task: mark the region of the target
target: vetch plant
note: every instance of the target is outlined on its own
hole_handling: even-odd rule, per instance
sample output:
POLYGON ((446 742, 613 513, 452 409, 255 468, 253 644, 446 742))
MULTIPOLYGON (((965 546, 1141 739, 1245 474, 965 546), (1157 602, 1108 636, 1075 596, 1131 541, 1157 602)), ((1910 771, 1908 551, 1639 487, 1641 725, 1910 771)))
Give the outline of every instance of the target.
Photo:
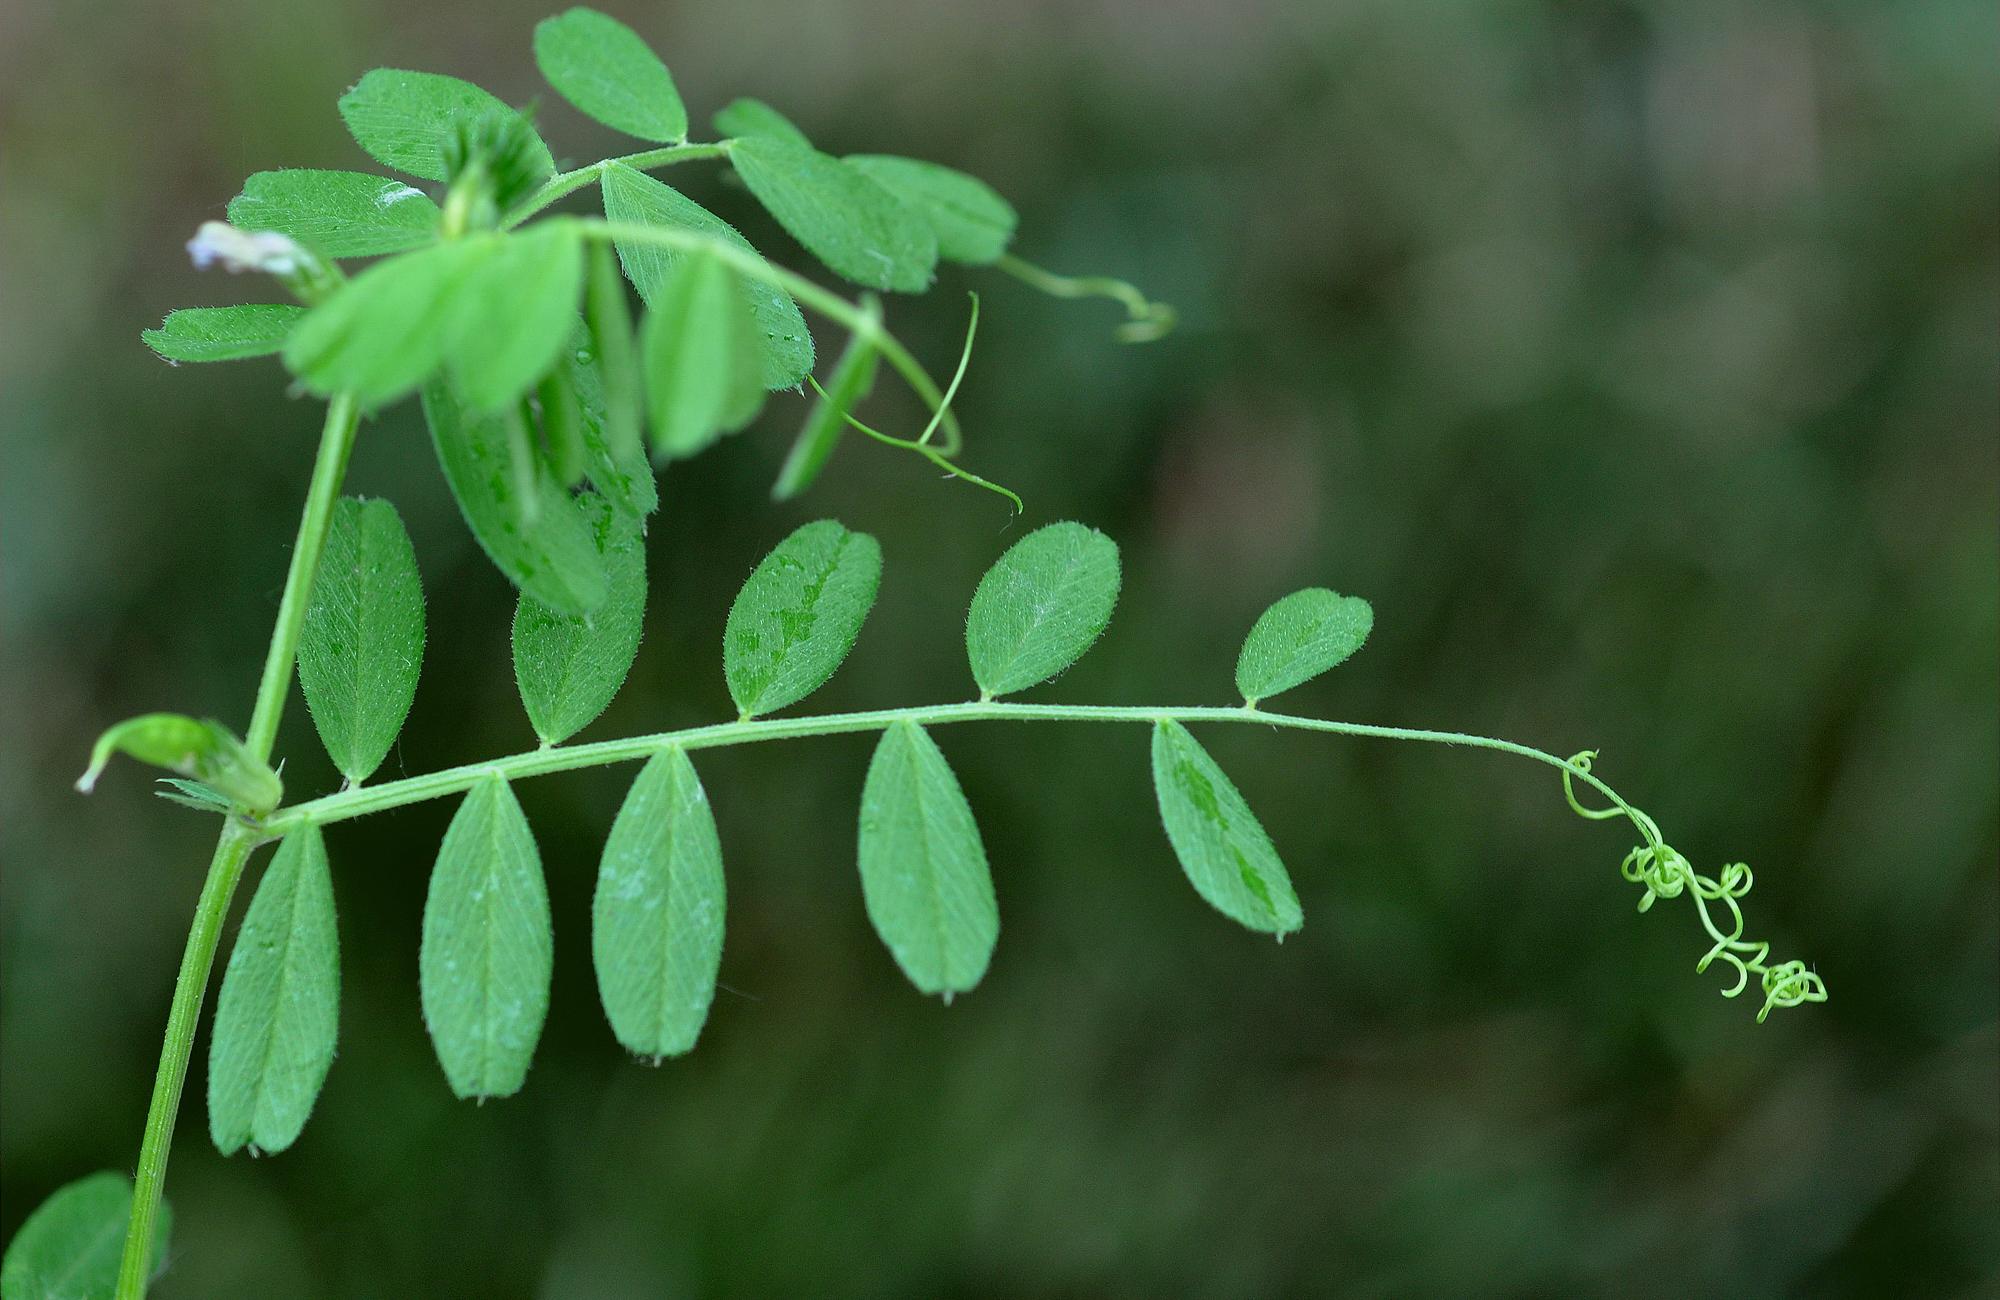
POLYGON ((718 140, 694 143, 671 73, 638 35, 605 15, 577 8, 538 27, 534 55, 556 93, 589 116, 652 146, 561 172, 528 115, 453 77, 387 69, 368 73, 338 106, 357 143, 397 176, 314 170, 260 172, 188 246, 197 263, 268 275, 293 301, 176 311, 144 340, 171 362, 276 356, 328 408, 277 618, 247 729, 160 712, 106 730, 78 787, 88 792, 117 753, 171 771, 159 793, 221 824, 176 983, 135 1179, 93 1173, 51 1196, 9 1244, 0 1281, 7 1296, 142 1295, 165 1255, 167 1158, 213 961, 238 883, 258 847, 276 844, 242 921, 218 994, 205 1080, 210 1136, 222 1153, 284 1151, 302 1133, 335 1053, 341 984, 334 865, 339 822, 427 800, 457 798, 422 909, 419 1002, 447 1084, 459 1098, 505 1098, 524 1086, 548 1007, 555 929, 534 834, 512 790, 526 778, 623 762, 642 764, 605 841, 592 909, 590 947, 601 1000, 616 1042, 654 1064, 695 1047, 716 987, 727 913, 722 848, 694 757, 705 749, 845 733, 880 735, 862 785, 855 850, 865 911, 895 962, 919 990, 948 1000, 980 984, 998 940, 1000 910, 974 811, 934 733, 984 721, 1114 723, 1144 728, 1165 837, 1194 890, 1240 925, 1281 938, 1304 922, 1286 867, 1245 799, 1190 728, 1241 724, 1489 749, 1546 764, 1581 817, 1627 821, 1640 841, 1620 866, 1646 908, 1685 895, 1709 945, 1696 967, 1728 966, 1730 997, 1756 986, 1758 1014, 1826 998, 1818 975, 1745 936, 1746 865, 1705 876, 1593 770, 1593 752, 1565 757, 1503 739, 1273 712, 1266 702, 1334 668, 1365 645, 1374 617, 1366 600, 1315 587, 1281 598, 1250 628, 1234 671, 1241 703, 1177 706, 1048 703, 1017 699, 1074 665, 1112 622, 1122 579, 1117 545, 1083 523, 1059 522, 1029 532, 1001 554, 971 595, 964 635, 973 699, 836 714, 791 713, 833 675, 862 634, 885 570, 876 540, 829 519, 794 530, 749 575, 721 627, 723 677, 738 716, 685 730, 572 744, 620 690, 637 653, 647 586, 642 532, 657 503, 655 464, 693 456, 754 421, 772 391, 812 387, 816 396, 771 494, 782 501, 809 490, 850 428, 1015 502, 1014 493, 968 470, 952 399, 971 353, 977 298, 955 376, 942 387, 888 330, 875 293, 851 301, 768 261, 722 220, 648 173, 690 161, 725 161, 778 223, 832 273, 870 292, 922 292, 940 260, 997 268, 1051 294, 1119 301, 1128 341, 1158 337, 1172 314, 1121 281, 1059 277, 1011 255, 1014 210, 982 181, 930 162, 878 155, 832 158, 769 105, 739 99, 714 116, 718 140), (340 495, 363 415, 418 397, 446 481, 473 536, 520 594, 511 634, 516 681, 538 748, 446 770, 371 784, 415 698, 426 638, 419 562, 393 504, 340 495), (339 789, 288 803, 273 751, 294 667, 321 742, 344 779, 339 789), (854 416, 885 364, 931 412, 915 436, 885 434, 854 416), (848 335, 821 383, 807 309, 848 335), (557 201, 595 185, 604 216, 549 213, 557 201))

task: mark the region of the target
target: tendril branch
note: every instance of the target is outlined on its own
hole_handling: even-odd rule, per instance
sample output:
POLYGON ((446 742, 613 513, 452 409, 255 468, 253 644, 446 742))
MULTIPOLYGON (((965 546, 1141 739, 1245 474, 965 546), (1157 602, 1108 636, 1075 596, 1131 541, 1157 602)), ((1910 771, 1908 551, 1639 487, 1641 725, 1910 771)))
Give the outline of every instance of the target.
POLYGON ((1770 943, 1744 939, 1745 920, 1739 902, 1751 889, 1755 878, 1747 863, 1725 864, 1718 879, 1700 874, 1682 853, 1667 844, 1653 818, 1629 804, 1589 775, 1597 752, 1585 750, 1568 759, 1562 773, 1565 797, 1574 813, 1594 821, 1624 817, 1638 830, 1643 842, 1628 853, 1619 867, 1625 880, 1645 887, 1637 908, 1645 913, 1660 899, 1675 899, 1685 892, 1692 897, 1700 922, 1713 944, 1695 965, 1698 974, 1720 960, 1735 968, 1737 980, 1723 991, 1726 998, 1741 995, 1755 975, 1765 1000, 1756 1017, 1761 1024, 1773 1009, 1826 1001, 1827 993, 1823 979, 1797 959, 1770 965, 1770 943), (1612 806, 1594 809, 1578 800, 1572 778, 1581 776, 1612 801, 1612 806), (1717 911, 1724 913, 1725 922, 1718 924, 1717 911))

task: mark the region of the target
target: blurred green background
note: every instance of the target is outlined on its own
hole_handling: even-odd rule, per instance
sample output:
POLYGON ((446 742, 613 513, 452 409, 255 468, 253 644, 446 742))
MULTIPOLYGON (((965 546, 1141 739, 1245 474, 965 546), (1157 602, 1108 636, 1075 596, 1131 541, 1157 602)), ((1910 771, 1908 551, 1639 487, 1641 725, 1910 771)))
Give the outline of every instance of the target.
MULTIPOLYGON (((1600 746, 1600 768, 1704 868, 1752 863, 1751 933, 1817 965, 1833 1001, 1752 1024, 1755 1000, 1724 1001, 1684 898, 1640 918, 1616 869, 1628 837, 1570 816, 1547 770, 1486 754, 1212 728, 1200 733, 1257 807, 1295 875, 1308 927, 1280 949, 1214 916, 1183 882, 1156 822, 1141 729, 982 726, 940 732, 987 835, 1006 932, 985 985, 947 1009, 910 991, 866 925, 853 868, 853 814, 870 742, 859 736, 700 756, 732 874, 723 991, 696 1052, 656 1070, 623 1059, 594 1000, 586 930, 595 859, 630 768, 526 782, 558 921, 554 1009, 525 1093, 481 1108, 453 1102, 427 1045, 415 993, 420 902, 448 805, 382 815, 332 832, 344 950, 342 1050, 311 1125, 282 1158, 221 1160, 206 1140, 198 1056, 168 1187, 178 1220, 164 1296, 1992 1295, 2000 1252, 2000 926, 1996 671, 2000 20, 1983 0, 1806 4, 1204 0, 918 4, 900 0, 608 3, 663 51, 697 120, 739 93, 773 100, 831 150, 909 152, 985 175, 1022 209, 1020 253, 1060 270, 1122 274, 1181 307, 1184 328, 1152 347, 1112 342, 1113 307, 1054 303, 1000 278, 947 269, 930 298, 891 302, 893 324, 941 371, 954 359, 970 286, 986 307, 961 405, 974 468, 1022 490, 1029 515, 857 441, 802 503, 773 509, 765 494, 804 404, 782 396, 752 432, 664 476, 645 648, 597 738, 723 718, 719 633, 733 588, 777 537, 823 514, 879 535, 888 558, 881 603, 824 709, 964 698, 961 616, 979 572, 1028 525, 1075 516, 1122 542, 1128 587, 1109 636, 1041 699, 1228 703, 1236 641, 1266 601, 1310 583, 1369 596, 1378 631, 1361 656, 1286 702, 1326 716, 1497 733, 1564 752, 1600 746)), ((180 244, 258 168, 367 165, 332 106, 362 70, 384 64, 457 73, 542 110, 543 133, 572 161, 630 148, 547 95, 529 55, 537 4, 26 3, 0 15, 0 645, 7 739, 0 793, 0 1235, 69 1178, 133 1162, 170 985, 213 829, 125 766, 87 804, 68 787, 99 727, 152 707, 245 721, 319 420, 272 363, 168 369, 137 338, 173 306, 258 300, 265 287, 190 269, 180 244)), ((529 747, 506 650, 512 595, 461 526, 411 409, 365 429, 351 488, 393 498, 412 530, 430 597, 430 652, 393 775, 529 747)), ((672 173, 788 265, 822 273, 710 167, 672 173)), ((280 744, 295 793, 333 784, 295 697, 280 744)), ((885 386, 870 413, 899 428, 916 414, 885 386)))

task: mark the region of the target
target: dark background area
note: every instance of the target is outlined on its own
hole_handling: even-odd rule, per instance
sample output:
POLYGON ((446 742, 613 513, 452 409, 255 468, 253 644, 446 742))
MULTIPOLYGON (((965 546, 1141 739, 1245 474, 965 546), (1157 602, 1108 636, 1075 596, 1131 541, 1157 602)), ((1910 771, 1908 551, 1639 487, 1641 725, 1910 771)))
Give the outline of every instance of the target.
MULTIPOLYGON (((1114 343, 1115 308, 1051 302, 997 276, 946 268, 932 296, 889 303, 893 326, 948 372, 972 287, 986 308, 961 404, 972 467, 1022 490, 1029 515, 856 440, 803 502, 774 509, 765 494, 805 403, 781 395, 751 432, 664 476, 645 644, 628 688, 589 738, 725 717, 718 645, 729 597, 759 555, 800 521, 832 514, 884 543, 883 596, 854 656, 813 708, 964 699, 962 611, 982 568, 1029 525, 1080 517, 1123 544, 1127 591, 1106 640, 1039 699, 1226 704, 1237 640, 1268 600, 1313 583, 1371 598, 1377 633, 1359 657, 1285 702, 1325 716, 1500 734, 1566 753, 1581 748, 1705 870, 1751 862, 1750 933, 1816 965, 1833 999, 1754 1025, 1755 995, 1724 1001, 1685 897, 1635 916, 1622 832, 1571 817, 1548 770, 1488 754, 1211 727, 1198 732, 1259 810, 1299 886, 1307 929, 1279 948, 1213 915, 1184 883, 1157 826, 1141 728, 978 726, 938 733, 983 823, 1004 932, 986 983, 947 1009, 911 991, 867 926, 853 869, 854 811, 870 742, 858 736, 700 755, 731 873, 724 984, 698 1049, 656 1070, 624 1059, 595 1004, 586 931, 595 860, 631 768, 524 782, 557 917, 554 1007, 524 1093, 480 1108, 451 1099, 418 1016, 417 939, 426 872, 451 808, 430 804, 331 831, 344 953, 341 1053, 303 1139, 280 1158, 222 1160, 206 1140, 200 1042, 168 1186, 178 1220, 164 1296, 1991 1295, 2000 1253, 2000 922, 1996 672, 2000 20, 1983 0, 1812 4, 1170 0, 987 4, 699 2, 608 5, 663 52, 697 122, 739 93, 772 100, 830 150, 908 152, 980 173, 1019 205, 1023 255, 1060 270, 1122 274, 1180 307, 1184 328, 1151 347, 1114 343)), ((541 110, 543 134, 571 161, 632 149, 549 95, 529 54, 538 5, 135 3, 9 5, 0 25, 0 602, 5 779, 0 781, 0 1234, 63 1181, 134 1161, 174 967, 214 829, 122 766, 87 803, 68 788, 102 725, 156 707, 245 723, 318 426, 274 362, 168 369, 137 338, 173 306, 259 300, 266 288, 190 268, 180 246, 258 168, 369 166, 333 112, 340 91, 377 64, 453 72, 541 110)), ((460 524, 412 408, 366 427, 349 489, 393 498, 412 530, 431 603, 425 677, 389 776, 531 747, 507 657, 512 594, 460 524)), ((824 274, 708 164, 671 173, 787 265, 824 274)), ((334 783, 296 696, 279 745, 295 795, 334 783)), ((869 414, 906 429, 916 414, 886 383, 869 414)))

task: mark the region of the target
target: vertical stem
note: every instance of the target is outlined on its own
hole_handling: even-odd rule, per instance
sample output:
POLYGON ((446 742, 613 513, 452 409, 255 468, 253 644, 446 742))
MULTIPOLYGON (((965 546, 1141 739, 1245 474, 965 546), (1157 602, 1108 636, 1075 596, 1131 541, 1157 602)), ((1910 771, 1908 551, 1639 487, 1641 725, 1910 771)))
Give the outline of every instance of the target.
POLYGON ((246 740, 252 755, 260 761, 269 761, 287 696, 311 585, 319 564, 334 505, 339 495, 357 430, 358 408, 351 395, 339 394, 330 402, 294 549, 246 740))
POLYGON ((137 1300, 144 1296, 153 1268, 152 1241, 174 1127, 210 972, 232 897, 248 856, 257 842, 253 833, 232 821, 221 835, 203 885, 176 982, 137 1167, 133 1201, 115 1295, 120 1300, 137 1300))
MULTIPOLYGON (((257 832, 231 818, 226 822, 203 884, 176 981, 143 1137, 130 1216, 115 1294, 118 1300, 141 1300, 150 1281, 152 1240, 178 1110, 214 956, 243 867, 260 838, 257 832)), ((356 435, 359 408, 352 397, 341 393, 330 402, 246 739, 247 747, 259 762, 270 759, 291 678, 309 596, 356 435)))

